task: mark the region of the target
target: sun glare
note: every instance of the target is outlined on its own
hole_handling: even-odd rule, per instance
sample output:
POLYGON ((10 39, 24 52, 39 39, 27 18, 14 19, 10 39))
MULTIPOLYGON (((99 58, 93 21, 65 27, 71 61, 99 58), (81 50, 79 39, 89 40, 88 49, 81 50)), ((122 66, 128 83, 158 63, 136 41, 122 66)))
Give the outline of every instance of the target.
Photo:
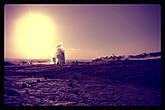
POLYGON ((16 46, 18 53, 18 54, 22 54, 20 56, 24 57, 25 58, 37 58, 35 59, 44 58, 50 58, 55 49, 54 47, 56 46, 56 35, 55 28, 52 21, 49 19, 50 18, 39 13, 29 13, 19 19, 17 21, 14 28, 14 46, 16 46))

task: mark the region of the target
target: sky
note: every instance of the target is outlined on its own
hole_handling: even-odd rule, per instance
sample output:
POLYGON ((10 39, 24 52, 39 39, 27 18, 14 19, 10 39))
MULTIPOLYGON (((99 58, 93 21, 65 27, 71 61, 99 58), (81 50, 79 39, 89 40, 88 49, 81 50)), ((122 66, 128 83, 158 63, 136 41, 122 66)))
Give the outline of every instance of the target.
POLYGON ((17 4, 6 4, 4 8, 4 47, 4 54, 5 58, 29 58, 38 59, 51 58, 55 55, 58 43, 62 43, 67 59, 92 59, 103 56, 111 56, 112 54, 119 55, 133 55, 140 54, 146 52, 156 52, 161 51, 161 8, 159 4, 80 4, 17 4))

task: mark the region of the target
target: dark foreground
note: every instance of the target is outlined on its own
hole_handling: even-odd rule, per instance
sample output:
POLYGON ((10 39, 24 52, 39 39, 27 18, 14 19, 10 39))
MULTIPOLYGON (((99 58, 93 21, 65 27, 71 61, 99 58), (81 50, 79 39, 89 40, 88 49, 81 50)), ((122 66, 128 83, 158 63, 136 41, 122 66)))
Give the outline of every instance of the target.
POLYGON ((124 64, 98 65, 91 65, 71 66, 57 67, 54 65, 39 65, 23 66, 19 66, 13 65, 4 67, 4 104, 8 106, 120 106, 118 105, 127 106, 154 106, 160 105, 161 101, 160 82, 161 84, 161 65, 160 60, 150 60, 148 61, 128 62, 124 64))

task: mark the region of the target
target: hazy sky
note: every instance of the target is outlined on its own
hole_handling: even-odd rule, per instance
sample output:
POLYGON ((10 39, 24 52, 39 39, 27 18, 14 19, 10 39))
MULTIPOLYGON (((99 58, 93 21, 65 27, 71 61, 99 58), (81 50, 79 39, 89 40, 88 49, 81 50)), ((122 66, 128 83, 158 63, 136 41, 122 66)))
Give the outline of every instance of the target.
POLYGON ((139 54, 145 52, 152 52, 161 51, 161 14, 160 5, 156 4, 126 4, 122 5, 118 4, 94 5, 95 4, 87 5, 89 4, 81 5, 62 5, 58 4, 54 5, 29 5, 5 5, 4 9, 5 13, 4 18, 5 16, 5 41, 4 45, 5 49, 5 58, 46 58, 50 58, 46 54, 53 51, 47 48, 50 48, 49 44, 55 50, 58 42, 62 41, 67 58, 82 59, 87 59, 94 58, 102 56, 110 56, 113 54, 118 55, 122 55, 139 54), (28 18, 27 15, 29 13, 34 16, 28 18), (53 36, 53 40, 48 36, 53 36), (46 55, 42 57, 41 53, 46 55), (39 51, 38 47, 41 47, 40 51, 39 51), (36 16, 36 13, 40 15, 36 16), (53 41, 50 43, 47 42, 53 41), (28 37, 28 39, 24 37, 28 37))

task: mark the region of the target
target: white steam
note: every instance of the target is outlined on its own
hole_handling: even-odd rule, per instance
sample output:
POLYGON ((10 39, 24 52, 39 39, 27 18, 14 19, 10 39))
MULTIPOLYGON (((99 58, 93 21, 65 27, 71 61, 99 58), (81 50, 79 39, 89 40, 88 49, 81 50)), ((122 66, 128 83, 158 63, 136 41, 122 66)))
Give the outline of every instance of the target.
POLYGON ((57 65, 64 65, 65 63, 65 53, 63 48, 63 44, 61 43, 57 45, 57 50, 56 55, 57 61, 57 65))

